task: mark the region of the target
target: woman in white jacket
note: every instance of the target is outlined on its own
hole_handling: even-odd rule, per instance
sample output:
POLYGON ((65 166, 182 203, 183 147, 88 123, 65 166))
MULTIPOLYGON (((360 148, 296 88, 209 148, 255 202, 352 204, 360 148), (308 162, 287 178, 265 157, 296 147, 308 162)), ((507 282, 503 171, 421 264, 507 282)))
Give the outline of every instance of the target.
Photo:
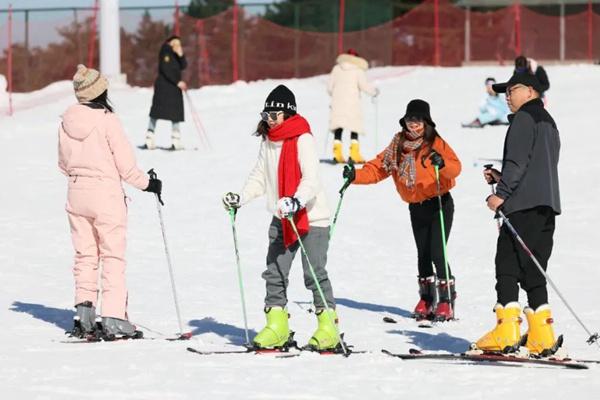
POLYGON ((337 329, 330 321, 337 321, 332 287, 325 268, 329 238, 329 211, 325 194, 318 173, 319 165, 314 138, 307 121, 296 113, 295 95, 286 87, 280 84, 267 97, 256 134, 262 138, 258 160, 240 194, 229 192, 222 198, 226 209, 237 208, 262 195, 267 196, 267 208, 273 216, 269 231, 269 245, 267 257, 267 269, 262 275, 266 282, 265 310, 267 325, 253 340, 256 349, 284 348, 291 340, 288 323, 287 298, 288 277, 293 259, 299 248, 298 239, 287 217, 292 215, 330 311, 329 316, 310 271, 307 259, 302 255, 305 287, 312 291, 318 322, 318 328, 309 341, 309 346, 319 351, 334 349, 339 345, 337 329))
POLYGON ((328 92, 331 98, 329 129, 334 133, 333 157, 336 162, 342 163, 346 162, 342 150, 342 133, 344 129, 349 130, 351 135, 350 158, 356 163, 366 162, 360 153, 358 135, 365 135, 361 105, 361 91, 373 97, 377 96, 379 92, 377 88, 367 81, 366 72, 369 63, 359 56, 355 50, 351 49, 344 54, 339 55, 331 72, 328 84, 328 92))

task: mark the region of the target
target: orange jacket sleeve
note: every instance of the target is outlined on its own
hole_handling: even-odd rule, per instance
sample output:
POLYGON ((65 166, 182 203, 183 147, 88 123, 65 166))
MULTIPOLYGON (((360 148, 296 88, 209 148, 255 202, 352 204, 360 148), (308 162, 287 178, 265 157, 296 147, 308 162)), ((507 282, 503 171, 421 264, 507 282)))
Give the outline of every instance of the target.
POLYGON ((383 151, 374 159, 369 161, 360 169, 356 169, 356 179, 351 183, 356 184, 373 184, 381 181, 387 178, 390 174, 384 169, 383 164, 383 160, 385 151, 383 151))
POLYGON ((441 155, 444 160, 445 167, 440 170, 440 175, 448 179, 454 179, 460 174, 462 166, 460 161, 455 153, 451 147, 442 139, 438 137, 434 142, 433 146, 432 146, 435 151, 441 155))

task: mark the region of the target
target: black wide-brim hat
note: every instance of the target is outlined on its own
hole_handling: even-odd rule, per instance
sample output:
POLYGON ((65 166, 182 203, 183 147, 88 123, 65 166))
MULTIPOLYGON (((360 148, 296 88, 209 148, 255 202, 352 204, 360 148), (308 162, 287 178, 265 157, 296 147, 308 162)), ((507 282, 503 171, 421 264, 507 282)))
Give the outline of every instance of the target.
POLYGON ((425 121, 431 126, 435 128, 436 126, 431 117, 430 112, 430 106, 426 101, 418 99, 414 99, 409 102, 406 109, 405 115, 399 120, 400 124, 404 129, 408 129, 405 122, 405 118, 416 117, 420 118, 425 121))
POLYGON ((507 82, 494 84, 492 85, 492 89, 497 93, 506 93, 507 89, 508 88, 518 84, 531 87, 539 93, 543 90, 541 90, 541 85, 539 81, 536 76, 527 72, 515 72, 512 76, 507 82))

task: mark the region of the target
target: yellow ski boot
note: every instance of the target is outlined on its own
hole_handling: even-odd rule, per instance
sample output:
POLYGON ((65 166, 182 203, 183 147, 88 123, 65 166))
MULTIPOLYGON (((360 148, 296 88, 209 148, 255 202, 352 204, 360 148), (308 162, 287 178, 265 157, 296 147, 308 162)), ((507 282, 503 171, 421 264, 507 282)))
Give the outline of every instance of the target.
POLYGON ((358 140, 351 140, 350 153, 350 159, 355 163, 360 164, 365 163, 365 160, 360 153, 360 145, 358 140))
POLYGON ((342 150, 342 142, 339 140, 334 140, 333 147, 333 156, 334 160, 338 163, 346 163, 346 160, 343 155, 342 150))
POLYGON ((317 351, 334 349, 339 343, 339 338, 337 329, 338 319, 335 309, 330 309, 328 314, 327 310, 321 310, 317 312, 318 326, 317 330, 314 333, 308 343, 308 346, 317 351), (334 321, 335 325, 333 325, 331 321, 334 321))
POLYGON ((548 356, 552 354, 556 351, 555 347, 556 341, 554 331, 552 326, 553 320, 550 308, 548 304, 545 304, 538 307, 535 311, 528 307, 524 309, 524 313, 527 319, 528 325, 527 340, 525 345, 531 354, 544 356, 548 356))
POLYGON ((287 344, 290 336, 289 324, 288 323, 289 315, 286 309, 279 307, 272 307, 264 309, 267 321, 266 325, 256 336, 253 341, 254 347, 262 349, 271 349, 283 347, 287 344))
POLYGON ((493 308, 496 314, 497 322, 496 327, 479 339, 474 345, 474 350, 478 350, 496 352, 512 352, 517 351, 521 340, 520 327, 522 320, 520 317, 521 311, 520 306, 518 302, 512 302, 504 306, 498 304, 493 308))

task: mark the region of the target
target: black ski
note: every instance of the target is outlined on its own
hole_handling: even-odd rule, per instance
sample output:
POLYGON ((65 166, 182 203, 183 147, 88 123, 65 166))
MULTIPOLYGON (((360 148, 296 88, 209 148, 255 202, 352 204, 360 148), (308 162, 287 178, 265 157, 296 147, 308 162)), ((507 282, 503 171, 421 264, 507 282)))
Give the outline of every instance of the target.
MULTIPOLYGON (((320 163, 334 165, 347 165, 348 163, 349 162, 340 163, 335 160, 336 159, 330 158, 332 159, 319 159, 320 163)), ((357 164, 364 164, 364 162, 358 163, 359 162, 354 162, 355 166, 357 164)))
MULTIPOLYGON (((418 319, 414 318, 418 323, 417 327, 426 329, 434 327, 436 324, 436 322, 428 319, 418 319)), ((383 322, 394 324, 398 323, 398 320, 395 319, 391 317, 387 316, 383 317, 383 322)))
POLYGON ((141 150, 148 150, 152 151, 153 150, 159 150, 171 152, 188 151, 199 151, 198 147, 188 148, 176 149, 173 147, 158 146, 154 149, 150 149, 145 145, 138 145, 137 148, 141 150))
POLYGON ((445 353, 441 354, 423 353, 419 350, 413 349, 408 353, 394 353, 384 349, 383 348, 382 353, 405 360, 412 360, 427 359, 453 361, 461 361, 479 363, 498 363, 502 365, 512 365, 531 364, 545 366, 560 367, 572 369, 588 369, 588 366, 575 360, 567 359, 562 360, 549 358, 542 359, 532 358, 522 358, 512 355, 508 355, 497 353, 469 354, 463 353, 445 353))

